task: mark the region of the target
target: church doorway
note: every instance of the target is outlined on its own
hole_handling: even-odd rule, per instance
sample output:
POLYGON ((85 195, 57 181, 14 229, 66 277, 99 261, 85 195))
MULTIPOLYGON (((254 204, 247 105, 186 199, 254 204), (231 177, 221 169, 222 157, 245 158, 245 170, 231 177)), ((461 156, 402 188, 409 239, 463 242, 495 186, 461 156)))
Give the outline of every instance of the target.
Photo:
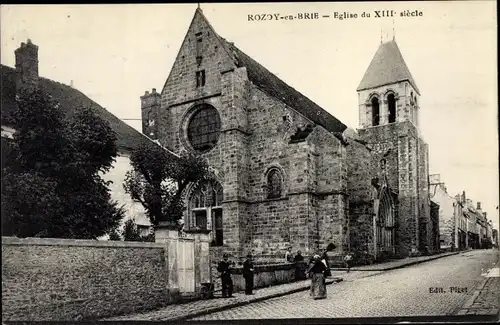
POLYGON ((188 214, 187 227, 207 230, 211 230, 211 246, 223 246, 223 211, 222 207, 223 193, 223 189, 219 182, 211 180, 201 182, 193 188, 189 197, 188 206, 188 214))
POLYGON ((395 230, 394 231, 395 223, 395 210, 392 197, 389 189, 386 187, 382 189, 380 194, 379 203, 377 229, 377 239, 379 253, 380 252, 390 253, 395 254, 395 242, 394 238, 395 230))

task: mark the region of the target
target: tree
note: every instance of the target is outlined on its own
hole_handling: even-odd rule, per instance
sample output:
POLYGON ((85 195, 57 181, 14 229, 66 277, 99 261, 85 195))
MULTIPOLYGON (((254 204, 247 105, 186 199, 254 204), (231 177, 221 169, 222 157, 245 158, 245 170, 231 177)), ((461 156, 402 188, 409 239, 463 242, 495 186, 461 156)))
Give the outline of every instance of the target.
POLYGON ((139 241, 141 240, 141 236, 139 231, 138 230, 134 220, 133 219, 129 219, 125 222, 124 227, 123 232, 122 232, 124 240, 127 241, 139 241))
POLYGON ((114 229, 109 233, 109 240, 112 241, 121 241, 121 239, 122 239, 120 235, 117 231, 118 230, 114 229))
POLYGON ((173 227, 177 227, 185 209, 184 199, 183 195, 188 185, 204 180, 210 176, 207 162, 196 154, 189 153, 185 153, 178 157, 170 153, 155 143, 147 143, 137 149, 131 156, 131 164, 134 169, 127 173, 124 185, 126 192, 130 194, 132 198, 140 202, 144 207, 152 225, 155 226, 161 221, 169 223, 173 227))
POLYGON ((116 136, 106 120, 102 120, 91 107, 78 107, 71 119, 67 119, 59 104, 39 89, 23 89, 17 98, 17 107, 8 118, 8 122, 16 129, 10 144, 12 150, 3 165, 2 210, 2 234, 24 237, 42 237, 95 239, 107 233, 118 226, 124 215, 124 209, 112 201, 107 182, 102 179, 101 174, 109 170, 117 155, 116 136))
POLYGON ((150 242, 154 242, 155 240, 154 232, 150 232, 152 233, 146 235, 142 235, 138 229, 136 224, 134 220, 132 219, 128 219, 125 223, 123 228, 122 235, 125 241, 133 241, 150 242))

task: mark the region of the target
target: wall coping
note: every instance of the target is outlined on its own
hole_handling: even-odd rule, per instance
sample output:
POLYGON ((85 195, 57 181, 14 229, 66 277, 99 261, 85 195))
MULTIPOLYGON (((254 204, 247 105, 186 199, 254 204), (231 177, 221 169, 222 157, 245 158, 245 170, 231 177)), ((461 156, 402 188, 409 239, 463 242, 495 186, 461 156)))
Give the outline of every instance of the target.
MULTIPOLYGON (((254 263, 254 273, 275 272, 273 271, 284 270, 288 270, 295 269, 296 264, 294 263, 279 263, 274 264, 269 264, 255 265, 254 263)), ((243 272, 243 265, 237 265, 233 267, 233 274, 242 274, 243 272)), ((306 261, 301 262, 306 264, 306 261)))
POLYGON ((2 236, 2 245, 29 245, 52 246, 66 246, 89 247, 103 247, 126 248, 165 248, 165 245, 161 243, 151 242, 141 242, 119 241, 109 241, 87 240, 71 239, 49 238, 32 238, 34 237, 24 238, 10 237, 2 236))

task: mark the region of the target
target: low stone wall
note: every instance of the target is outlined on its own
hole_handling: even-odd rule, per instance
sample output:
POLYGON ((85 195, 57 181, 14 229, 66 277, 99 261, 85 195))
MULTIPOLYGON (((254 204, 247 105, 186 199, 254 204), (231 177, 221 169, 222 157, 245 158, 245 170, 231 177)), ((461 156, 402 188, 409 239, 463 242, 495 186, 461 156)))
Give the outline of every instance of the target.
POLYGON ((92 319, 134 312, 166 305, 170 298, 167 286, 167 262, 164 245, 156 243, 122 242, 109 242, 103 241, 31 238, 23 239, 2 237, 2 315, 4 320, 43 320, 60 321, 78 319, 92 319))
MULTIPOLYGON (((295 279, 295 264, 291 263, 283 263, 281 264, 258 265, 254 266, 254 288, 259 288, 268 287, 274 285, 293 282, 295 279)), ((244 291, 245 287, 245 281, 242 272, 242 267, 238 266, 234 269, 232 278, 235 292, 244 291)))

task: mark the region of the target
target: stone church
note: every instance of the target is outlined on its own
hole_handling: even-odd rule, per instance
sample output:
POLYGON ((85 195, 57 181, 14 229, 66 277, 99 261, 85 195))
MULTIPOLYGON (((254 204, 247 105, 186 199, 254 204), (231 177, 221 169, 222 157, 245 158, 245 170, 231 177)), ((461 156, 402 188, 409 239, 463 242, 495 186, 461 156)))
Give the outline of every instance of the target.
POLYGON ((412 252, 433 251, 432 226, 428 188, 428 148, 419 133, 419 90, 405 63, 395 40, 381 44, 361 81, 357 90, 359 99, 359 131, 354 131, 237 48, 234 44, 219 36, 198 7, 162 91, 147 91, 141 98, 143 133, 158 141, 172 152, 195 151, 207 159, 215 175, 212 180, 192 187, 186 192, 187 208, 184 220, 185 229, 199 227, 211 230, 212 250, 241 256, 249 252, 261 256, 281 256, 288 246, 307 255, 324 249, 329 242, 336 244, 337 253, 351 251, 358 255, 379 259, 389 256, 407 256, 412 252))

